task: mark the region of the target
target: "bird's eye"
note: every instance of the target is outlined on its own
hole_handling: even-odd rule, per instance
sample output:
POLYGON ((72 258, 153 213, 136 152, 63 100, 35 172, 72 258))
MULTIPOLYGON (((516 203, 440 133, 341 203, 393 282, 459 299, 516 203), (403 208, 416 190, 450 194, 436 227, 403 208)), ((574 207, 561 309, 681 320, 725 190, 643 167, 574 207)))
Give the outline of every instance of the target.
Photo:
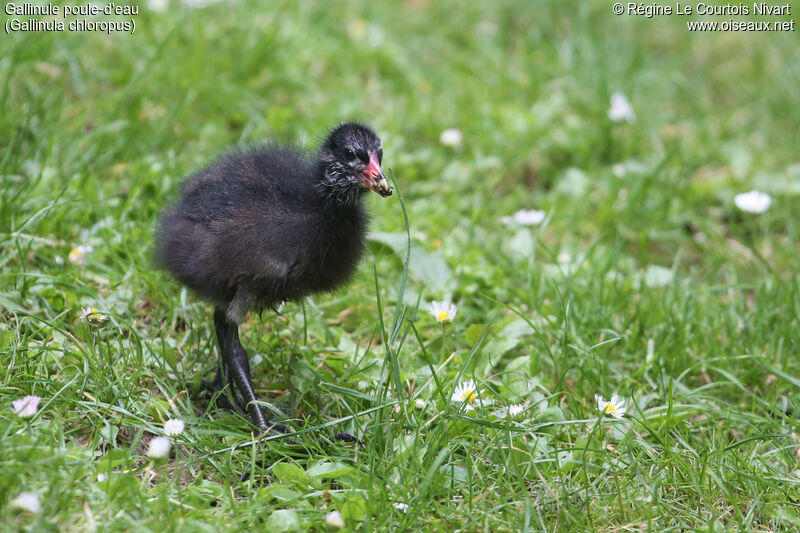
POLYGON ((345 153, 348 159, 355 159, 356 155, 354 151, 351 149, 347 148, 345 151, 345 153))

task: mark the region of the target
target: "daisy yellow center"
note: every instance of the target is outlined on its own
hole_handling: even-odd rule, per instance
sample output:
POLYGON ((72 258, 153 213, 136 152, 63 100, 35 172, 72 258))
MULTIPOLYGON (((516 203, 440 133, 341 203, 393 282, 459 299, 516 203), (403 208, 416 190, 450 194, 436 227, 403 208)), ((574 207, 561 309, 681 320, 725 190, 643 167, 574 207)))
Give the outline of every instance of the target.
POLYGON ((437 320, 442 321, 448 320, 449 318, 449 314, 447 311, 443 310, 438 312, 436 316, 437 320))
POLYGON ((472 390, 469 390, 464 392, 464 401, 468 402, 469 404, 473 403, 477 400, 477 396, 476 392, 472 390))
POLYGON ((81 255, 80 251, 74 248, 70 251, 69 256, 70 256, 74 258, 80 257, 81 255))
POLYGON ((604 409, 604 413, 612 415, 616 413, 617 410, 616 410, 615 406, 610 403, 606 405, 604 409))

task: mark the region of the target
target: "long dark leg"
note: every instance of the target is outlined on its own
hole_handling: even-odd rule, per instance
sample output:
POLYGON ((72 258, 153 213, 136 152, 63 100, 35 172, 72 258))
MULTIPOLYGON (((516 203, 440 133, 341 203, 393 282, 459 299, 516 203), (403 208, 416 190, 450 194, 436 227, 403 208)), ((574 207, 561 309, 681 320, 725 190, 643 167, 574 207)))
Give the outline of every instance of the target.
POLYGON ((246 416, 246 409, 234 398, 234 391, 232 387, 227 387, 228 381, 227 370, 223 371, 225 364, 222 358, 222 351, 220 351, 220 359, 216 374, 213 381, 202 380, 202 383, 205 388, 212 396, 218 408, 224 409, 236 412, 246 416))
POLYGON ((243 399, 252 423, 262 430, 270 429, 282 433, 287 433, 291 430, 286 425, 278 423, 268 423, 264 414, 257 401, 251 379, 249 363, 247 352, 241 344, 238 333, 238 325, 227 320, 226 313, 221 310, 215 310, 214 319, 218 336, 222 339, 224 364, 227 369, 229 382, 237 388, 243 399))
POLYGON ((219 359, 216 373, 213 381, 202 380, 203 385, 209 393, 213 396, 217 407, 237 412, 243 415, 246 415, 246 409, 236 401, 233 383, 230 388, 225 388, 229 382, 229 374, 227 360, 225 355, 226 347, 226 339, 224 325, 219 322, 215 317, 215 330, 219 348, 219 359))
MULTIPOLYGON (((222 357, 222 366, 227 372, 228 381, 238 389, 243 399, 252 422, 264 431, 268 427, 263 413, 257 404, 254 390, 250 376, 250 368, 247 354, 239 341, 238 330, 238 325, 228 322, 224 310, 216 309, 214 315, 215 328, 219 341, 222 357)), ((219 371, 216 377, 221 379, 219 371)))
MULTIPOLYGON (((225 378, 232 387, 237 388, 243 399, 251 422, 262 430, 269 430, 281 433, 290 433, 290 428, 284 424, 267 422, 265 415, 257 401, 251 379, 249 363, 247 352, 241 344, 238 333, 238 325, 228 320, 226 311, 215 308, 214 319, 216 332, 219 341, 222 361, 212 385, 217 385, 220 391, 224 385, 225 378)), ((347 432, 340 432, 333 436, 333 440, 349 442, 356 442, 358 438, 347 432)))

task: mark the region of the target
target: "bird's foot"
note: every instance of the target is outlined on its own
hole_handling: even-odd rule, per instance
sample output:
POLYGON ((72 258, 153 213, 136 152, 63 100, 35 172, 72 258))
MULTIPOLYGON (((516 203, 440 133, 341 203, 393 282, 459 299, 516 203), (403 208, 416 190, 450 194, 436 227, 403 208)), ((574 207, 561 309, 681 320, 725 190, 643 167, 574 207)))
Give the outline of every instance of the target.
POLYGON ((282 423, 274 422, 268 422, 268 425, 262 429, 262 437, 267 436, 271 434, 276 434, 285 435, 289 434, 293 432, 291 428, 287 425, 282 423))
MULTIPOLYGON (((201 380, 202 385, 206 392, 210 394, 211 400, 215 402, 217 408, 228 410, 236 413, 250 420, 257 426, 259 426, 262 432, 260 438, 272 435, 287 435, 293 432, 292 428, 285 424, 280 422, 269 421, 263 426, 252 420, 245 406, 239 401, 230 399, 225 388, 220 387, 215 381, 201 380)), ((357 437, 351 433, 343 431, 330 436, 326 436, 320 437, 320 440, 331 442, 359 442, 357 437)), ((284 440, 288 444, 295 445, 303 442, 303 439, 299 437, 291 437, 284 440)), ((278 407, 280 410, 286 412, 287 409, 278 407)), ((263 410, 260 406, 259 409, 263 415, 263 410)))
MULTIPOLYGON (((234 412, 251 421, 255 425, 259 427, 262 432, 261 437, 271 435, 292 433, 293 431, 288 425, 278 422, 269 421, 262 425, 252 419, 245 405, 240 401, 236 399, 232 400, 229 397, 225 388, 219 386, 216 380, 210 381, 205 379, 201 381, 203 388, 210 396, 212 401, 214 401, 217 408, 234 412)), ((302 439, 297 438, 297 440, 288 439, 287 443, 295 444, 302 439)), ((258 408, 264 418, 264 410, 259 406, 258 408)), ((284 411, 286 409, 277 408, 284 411)))
POLYGON ((215 381, 210 381, 203 379, 201 383, 204 389, 210 396, 210 400, 214 402, 217 408, 223 409, 235 412, 245 417, 247 412, 244 406, 237 400, 231 400, 228 395, 228 391, 224 388, 219 386, 215 381))

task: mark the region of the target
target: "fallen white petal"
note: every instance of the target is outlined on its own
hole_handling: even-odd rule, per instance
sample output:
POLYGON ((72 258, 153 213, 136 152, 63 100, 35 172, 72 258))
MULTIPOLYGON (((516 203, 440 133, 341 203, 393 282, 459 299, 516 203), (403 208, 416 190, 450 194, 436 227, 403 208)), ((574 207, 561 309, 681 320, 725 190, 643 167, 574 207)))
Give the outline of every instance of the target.
POLYGON ((32 417, 37 411, 41 398, 35 395, 31 395, 12 402, 12 408, 17 415, 23 418, 32 417))
POLYGON ((38 494, 30 492, 22 492, 15 498, 10 501, 9 504, 12 508, 16 508, 33 513, 39 512, 41 508, 40 498, 38 494))
POLYGON ((749 213, 760 214, 764 212, 770 207, 772 199, 768 194, 756 190, 752 190, 748 192, 739 194, 734 197, 734 204, 741 210, 749 213))

